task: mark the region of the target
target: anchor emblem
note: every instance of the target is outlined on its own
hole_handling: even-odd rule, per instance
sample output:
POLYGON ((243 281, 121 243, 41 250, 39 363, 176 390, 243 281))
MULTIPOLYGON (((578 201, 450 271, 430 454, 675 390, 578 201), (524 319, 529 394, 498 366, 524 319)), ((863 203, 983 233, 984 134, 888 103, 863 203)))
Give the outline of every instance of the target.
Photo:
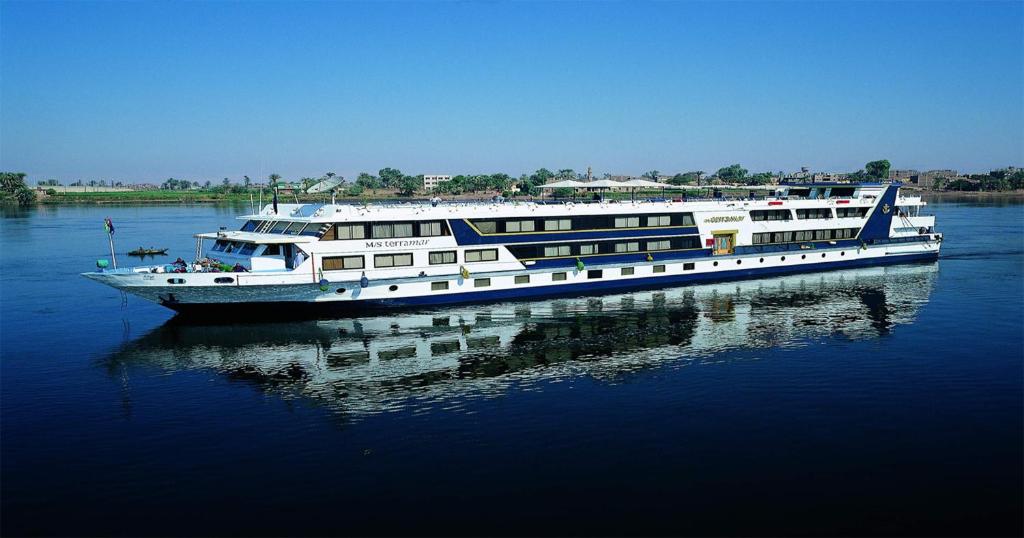
POLYGON ((891 209, 892 208, 888 205, 890 204, 884 204, 882 208, 883 213, 886 214, 890 213, 891 209))

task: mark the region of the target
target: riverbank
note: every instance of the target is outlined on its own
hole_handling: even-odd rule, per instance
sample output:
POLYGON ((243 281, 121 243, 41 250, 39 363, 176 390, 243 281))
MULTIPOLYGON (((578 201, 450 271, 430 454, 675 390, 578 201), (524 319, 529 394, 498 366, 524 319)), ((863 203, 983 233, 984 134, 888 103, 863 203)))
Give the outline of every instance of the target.
POLYGON ((988 200, 1003 199, 1024 200, 1024 190, 1004 191, 916 191, 906 191, 919 194, 927 200, 944 201, 971 200, 988 200))
MULTIPOLYGON (((70 192, 53 194, 37 193, 37 203, 49 205, 80 204, 183 204, 200 203, 259 204, 261 200, 259 193, 226 193, 215 191, 140 190, 136 191, 70 192)), ((941 201, 1004 199, 1024 200, 1024 190, 1008 191, 935 191, 906 189, 902 192, 923 196, 928 200, 941 201)), ((359 196, 336 196, 336 202, 414 201, 428 199, 431 195, 426 193, 405 197, 393 192, 363 193, 359 196)), ((279 203, 306 203, 327 201, 331 198, 322 194, 279 195, 279 203)), ((478 200, 490 198, 496 194, 488 191, 458 195, 445 195, 444 200, 478 200)), ((636 197, 680 196, 680 191, 652 191, 637 192, 636 197)), ((725 196, 747 196, 748 189, 722 189, 725 196)), ((630 192, 604 193, 606 199, 630 199, 630 192)), ((708 195, 707 189, 691 189, 685 194, 691 197, 708 195)), ((270 203, 271 197, 267 192, 262 195, 262 204, 270 203)), ((513 200, 532 200, 534 197, 517 197, 513 200)))

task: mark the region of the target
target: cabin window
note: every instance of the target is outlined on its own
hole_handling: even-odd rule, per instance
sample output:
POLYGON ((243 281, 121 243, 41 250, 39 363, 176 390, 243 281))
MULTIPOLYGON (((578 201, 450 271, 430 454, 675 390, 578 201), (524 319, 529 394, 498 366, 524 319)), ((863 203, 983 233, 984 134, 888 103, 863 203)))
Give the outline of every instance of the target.
POLYGON ((361 224, 335 224, 333 228, 335 233, 331 239, 343 240, 358 239, 365 239, 365 227, 361 224))
POLYGON ((492 234, 497 232, 497 227, 495 221, 478 221, 474 223, 476 227, 482 234, 492 234))
POLYGON ((653 268, 653 273, 662 273, 666 272, 666 266, 664 265, 654 265, 653 268))
POLYGON ((532 220, 517 220, 515 221, 507 221, 506 224, 505 231, 508 233, 535 232, 535 222, 532 220))
POLYGON ((587 273, 587 278, 590 279, 599 279, 603 277, 603 270, 588 270, 587 273))
POLYGON ((661 240, 657 241, 648 241, 646 245, 647 250, 667 250, 671 248, 671 242, 668 240, 661 240))
POLYGON ((224 251, 225 247, 228 245, 228 241, 217 240, 211 250, 214 251, 224 251))
POLYGON ((341 270, 364 269, 364 257, 360 255, 361 256, 348 256, 326 257, 322 258, 322 268, 325 270, 341 270))
POLYGON ((826 240, 831 238, 828 230, 817 230, 814 232, 816 240, 826 240))
POLYGON ((647 216, 647 227, 659 227, 670 226, 671 222, 671 217, 667 215, 662 215, 658 216, 647 216))
POLYGON ((548 246, 544 247, 544 256, 546 257, 569 256, 571 247, 568 245, 559 245, 555 246, 548 246))
POLYGON ((793 238, 793 232, 774 232, 772 235, 772 239, 774 243, 792 242, 793 238))
POLYGON ((580 255, 591 255, 599 253, 599 244, 581 244, 579 248, 580 248, 580 255))
POLYGON ((378 268, 404 267, 413 265, 413 257, 411 253, 403 253, 401 254, 379 254, 374 256, 374 266, 378 268))
POLYGON ((214 279, 214 282, 220 284, 227 284, 234 283, 234 278, 230 277, 218 277, 214 279))
POLYGON ((862 218, 866 216, 868 208, 864 207, 846 207, 842 208, 836 208, 837 218, 862 218))
POLYGON ((442 281, 440 282, 431 282, 431 290, 436 291, 449 290, 449 283, 446 281, 442 281))
POLYGON ((628 242, 626 243, 615 243, 615 253, 634 252, 639 252, 639 242, 628 242))
POLYGON ((474 287, 488 287, 492 284, 490 278, 478 278, 474 280, 474 287))
POLYGON ((572 223, 571 219, 554 219, 550 220, 544 220, 544 227, 545 231, 555 231, 572 230, 572 223))
POLYGON ((428 222, 423 222, 419 223, 419 236, 424 237, 440 236, 444 235, 442 223, 439 221, 430 221, 428 222))
POLYGON ((476 262, 497 261, 497 249, 480 249, 478 250, 465 250, 465 261, 468 263, 476 262))
POLYGON ((277 256, 281 255, 280 245, 276 244, 272 244, 266 246, 265 250, 260 254, 263 256, 277 256))
POLYGON ((855 189, 854 187, 832 187, 830 191, 830 197, 851 197, 854 195, 855 189))
POLYGON ((413 228, 412 223, 376 223, 372 225, 371 235, 373 239, 386 238, 400 238, 413 236, 413 228))
POLYGON ((625 267, 620 269, 620 272, 621 276, 629 276, 634 275, 635 271, 636 270, 632 267, 625 267))
POLYGON ((293 223, 286 221, 279 221, 274 224, 275 225, 271 228, 270 233, 282 233, 293 223))
POLYGON ((520 275, 514 277, 515 284, 526 284, 530 282, 530 276, 528 275, 520 275))
POLYGON ((245 223, 241 229, 241 231, 252 232, 263 222, 254 220, 250 220, 245 223))
POLYGON ((566 281, 567 279, 567 273, 565 272, 555 272, 557 273, 552 273, 552 281, 566 281))
POLYGON ((684 263, 683 266, 683 270, 685 271, 694 270, 695 268, 695 263, 690 262, 688 263, 684 263))
POLYGON ((640 223, 640 217, 614 217, 614 228, 634 228, 639 227, 640 223))
POLYGON ((438 252, 430 252, 428 258, 430 265, 448 264, 452 264, 456 263, 456 251, 440 251, 438 252))
POLYGON ((685 213, 681 215, 681 225, 686 226, 693 226, 695 223, 692 213, 685 213))
POLYGON ((796 209, 798 219, 827 219, 832 218, 832 212, 830 208, 814 208, 810 209, 796 209))
POLYGON ((253 243, 248 243, 243 245, 239 252, 240 255, 247 256, 252 254, 256 250, 257 245, 253 243))
POLYGON ((754 210, 750 212, 751 220, 754 221, 768 221, 791 220, 791 214, 789 210, 785 209, 779 210, 754 210))
POLYGON ((296 222, 291 226, 284 231, 283 233, 291 235, 299 235, 302 231, 309 224, 300 223, 296 222))

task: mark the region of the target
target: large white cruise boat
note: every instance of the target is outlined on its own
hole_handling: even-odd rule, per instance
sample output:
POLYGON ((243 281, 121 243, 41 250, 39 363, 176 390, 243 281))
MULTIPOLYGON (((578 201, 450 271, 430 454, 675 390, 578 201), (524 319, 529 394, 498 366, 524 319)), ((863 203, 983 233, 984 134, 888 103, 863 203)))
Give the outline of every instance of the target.
POLYGON ((922 198, 901 195, 899 183, 818 183, 783 185, 766 197, 573 202, 449 202, 351 205, 345 204, 271 204, 255 214, 238 217, 244 222, 240 230, 197 234, 196 260, 190 263, 97 270, 83 275, 186 314, 218 315, 229 309, 233 317, 288 312, 299 316, 329 313, 360 313, 372 309, 490 301, 627 290, 792 273, 932 260, 938 256, 942 235, 934 231, 935 217, 921 214, 922 198))

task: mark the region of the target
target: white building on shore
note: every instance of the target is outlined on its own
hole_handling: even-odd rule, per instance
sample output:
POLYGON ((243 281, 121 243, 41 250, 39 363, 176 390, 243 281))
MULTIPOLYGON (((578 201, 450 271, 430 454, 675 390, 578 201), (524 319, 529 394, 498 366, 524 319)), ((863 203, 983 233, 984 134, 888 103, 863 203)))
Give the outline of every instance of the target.
POLYGON ((424 189, 428 191, 436 189, 440 183, 445 182, 451 180, 452 176, 448 175, 423 175, 423 185, 424 189))

